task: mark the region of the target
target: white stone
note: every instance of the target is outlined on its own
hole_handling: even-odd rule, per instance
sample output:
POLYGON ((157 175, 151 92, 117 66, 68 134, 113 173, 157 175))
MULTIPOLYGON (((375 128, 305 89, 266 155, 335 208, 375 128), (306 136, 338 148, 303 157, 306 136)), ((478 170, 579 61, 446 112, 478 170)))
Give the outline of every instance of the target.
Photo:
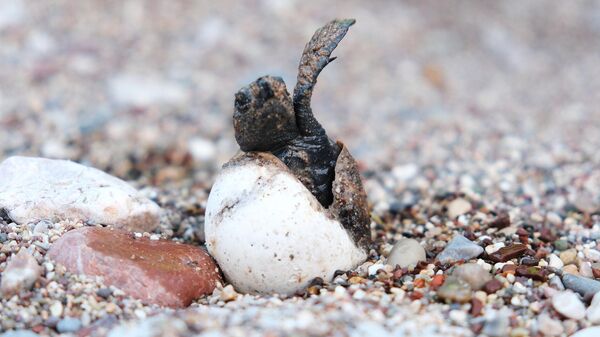
POLYGON ((500 249, 504 247, 506 247, 505 246, 504 242, 499 242, 492 244, 485 247, 485 250, 487 254, 492 254, 496 252, 500 249))
POLYGON ((217 153, 216 145, 211 140, 203 138, 193 138, 188 141, 188 149, 191 154, 193 159, 197 162, 203 164, 210 161, 214 160, 217 153))
POLYGON ((572 319, 579 320, 584 318, 586 314, 586 310, 584 305, 579 298, 577 294, 569 290, 559 292, 552 297, 552 304, 555 310, 564 316, 572 319))
POLYGON ((564 264, 560 258, 556 255, 554 254, 550 254, 548 258, 548 263, 550 267, 557 269, 562 269, 564 265, 564 264))
POLYGON ((249 293, 270 293, 291 294, 303 288, 316 276, 331 281, 334 271, 354 269, 366 259, 366 252, 357 246, 340 222, 332 218, 310 192, 283 164, 270 161, 249 160, 225 166, 217 177, 207 201, 205 225, 205 235, 208 250, 218 263, 226 277, 238 291, 249 293))
POLYGON ((452 219, 469 212, 472 208, 471 203, 468 201, 462 198, 457 198, 450 202, 447 207, 448 209, 448 216, 452 219))
POLYGON ((580 264, 580 269, 579 271, 581 276, 589 278, 593 278, 593 271, 590 262, 585 261, 580 264))
POLYGON ((122 74, 109 81, 109 91, 114 100, 124 105, 142 106, 146 106, 154 104, 164 104, 179 105, 185 103, 189 97, 189 93, 183 85, 156 77, 150 76, 142 76, 131 74, 122 74))
POLYGON ((22 0, 10 0, 8 1, 0 1, 0 30, 11 26, 20 24, 26 16, 27 12, 24 1, 22 0))
POLYGON ((541 332, 546 336, 559 336, 563 334, 564 330, 560 320, 556 320, 552 318, 546 313, 542 313, 538 319, 538 327, 541 332))
POLYGON ((600 326, 595 326, 597 327, 590 327, 579 331, 572 335, 570 336, 573 337, 596 337, 600 336, 600 326))
POLYGON ((374 264, 368 267, 368 274, 369 276, 376 275, 378 271, 384 269, 384 265, 382 264, 374 264))
POLYGON ((410 163, 411 164, 400 165, 393 168, 391 172, 394 177, 400 181, 407 181, 415 177, 415 176, 418 172, 418 167, 416 164, 410 163))
POLYGON ((10 157, 0 164, 0 207, 6 209, 11 219, 19 224, 23 224, 46 220, 57 222, 64 220, 74 220, 94 224, 104 224, 136 231, 151 231, 159 225, 160 208, 152 201, 142 196, 131 186, 125 182, 104 172, 69 161, 24 157, 10 157))
POLYGON ((600 292, 599 292, 594 295, 590 305, 586 311, 586 316, 587 318, 590 322, 591 323, 595 325, 600 324, 600 292))
POLYGON ((593 262, 597 262, 600 261, 600 251, 599 251, 595 249, 585 249, 584 252, 585 256, 590 260, 593 262))
POLYGON ((417 240, 404 238, 400 240, 395 244, 390 253, 387 260, 387 264, 394 266, 398 265, 403 268, 416 265, 418 262, 426 260, 426 253, 424 249, 417 240))
POLYGON ((63 311, 63 306, 61 302, 60 301, 56 301, 49 307, 51 316, 55 317, 59 317, 62 315, 63 311))
POLYGON ((21 249, 18 254, 14 255, 7 264, 6 268, 1 275, 0 292, 4 297, 9 297, 23 290, 31 289, 34 284, 40 276, 42 272, 42 269, 35 258, 25 249, 21 249))

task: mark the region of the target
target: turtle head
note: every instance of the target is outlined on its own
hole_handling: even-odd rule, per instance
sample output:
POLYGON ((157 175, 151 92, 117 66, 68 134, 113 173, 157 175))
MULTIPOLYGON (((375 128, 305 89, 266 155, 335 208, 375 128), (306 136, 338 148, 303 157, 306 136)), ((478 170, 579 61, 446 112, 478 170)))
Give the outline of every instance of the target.
POLYGON ((284 82, 280 77, 264 76, 244 87, 235 94, 235 108, 233 119, 236 140, 242 151, 273 151, 284 146, 299 135, 292 100, 284 82))

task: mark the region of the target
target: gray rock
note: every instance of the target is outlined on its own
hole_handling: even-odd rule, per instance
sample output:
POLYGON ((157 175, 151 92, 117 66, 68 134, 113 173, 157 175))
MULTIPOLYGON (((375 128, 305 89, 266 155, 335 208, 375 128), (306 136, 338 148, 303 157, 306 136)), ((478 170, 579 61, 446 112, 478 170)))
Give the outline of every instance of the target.
POLYGON ((140 195, 135 189, 125 182, 102 171, 65 160, 53 160, 41 158, 11 157, 0 164, 0 208, 4 208, 11 219, 20 224, 24 224, 44 220, 56 222, 67 219, 104 224, 135 231, 151 231, 159 225, 160 209, 155 203, 140 195))
POLYGON ((485 317, 486 321, 482 333, 488 336, 497 337, 507 336, 509 328, 510 322, 509 318, 511 314, 510 310, 508 308, 504 308, 500 310, 490 310, 486 313, 485 317))
POLYGON ((420 261, 426 261, 426 254, 424 248, 420 245, 418 241, 413 239, 400 239, 394 246, 391 251, 387 261, 387 264, 394 266, 398 265, 403 268, 408 266, 415 265, 420 261))
POLYGON ((82 325, 81 321, 79 319, 75 318, 68 317, 63 319, 62 319, 58 322, 56 327, 58 332, 60 333, 64 333, 75 332, 81 329, 82 325))
POLYGON ((465 282, 455 277, 451 276, 444 283, 437 291, 437 296, 441 299, 447 302, 452 302, 465 303, 471 300, 472 296, 472 290, 469 285, 465 282))
POLYGON ((11 258, 2 274, 0 286, 0 291, 4 297, 9 297, 18 293, 22 290, 30 290, 41 274, 42 270, 37 261, 26 249, 21 249, 19 253, 15 255, 11 258))
POLYGON ((565 288, 562 282, 562 281, 559 276, 554 275, 554 276, 550 278, 548 282, 550 286, 551 286, 556 289, 561 291, 566 289, 565 288))
POLYGON ((486 283, 492 279, 492 277, 488 271, 487 271, 481 266, 475 263, 469 263, 458 266, 453 270, 452 275, 465 282, 468 283, 473 290, 480 290, 486 283))
POLYGON ((436 258, 442 263, 448 263, 455 262, 461 260, 468 260, 476 257, 483 253, 484 249, 478 245, 467 239, 461 235, 455 235, 455 237, 449 242, 445 248, 436 258))
POLYGON ((588 298, 600 291, 600 282, 595 280, 571 274, 564 273, 562 277, 562 281, 565 287, 574 291, 578 293, 584 297, 584 298, 588 298))
POLYGON ((14 331, 9 331, 2 334, 0 334, 0 337, 39 337, 39 335, 29 330, 12 330, 14 331))

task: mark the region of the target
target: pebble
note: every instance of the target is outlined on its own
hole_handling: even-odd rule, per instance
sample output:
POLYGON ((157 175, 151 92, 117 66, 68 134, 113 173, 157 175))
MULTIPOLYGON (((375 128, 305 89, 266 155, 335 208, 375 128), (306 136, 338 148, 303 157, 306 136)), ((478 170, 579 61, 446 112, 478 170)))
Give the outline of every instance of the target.
POLYGON ((485 247, 485 252, 488 254, 492 254, 496 252, 500 249, 504 247, 506 247, 505 246, 504 242, 499 242, 492 244, 485 247))
POLYGON ((579 320, 584 318, 586 314, 586 310, 584 305, 579 298, 577 294, 569 290, 565 290, 556 294, 552 297, 552 304, 554 309, 562 315, 568 318, 579 320))
POLYGON ((591 327, 583 329, 572 335, 569 337, 596 337, 600 336, 600 326, 595 326, 597 327, 591 327))
POLYGON ((550 254, 548 257, 548 265, 553 268, 558 269, 562 269, 562 268, 564 265, 562 261, 559 257, 554 254, 550 254))
POLYGON ((540 314, 538 318, 538 327, 539 331, 543 333, 545 337, 546 336, 559 336, 564 333, 564 329, 560 321, 552 318, 545 312, 540 314))
POLYGON ((600 261, 600 251, 599 251, 595 249, 585 249, 584 252, 585 257, 589 259, 589 260, 593 262, 597 262, 600 261))
POLYGON ((560 258, 565 265, 571 264, 576 262, 577 254, 577 250, 572 248, 561 252, 559 255, 560 258))
POLYGON ((0 334, 0 337, 39 337, 39 335, 29 330, 12 330, 14 331, 10 331, 0 334))
POLYGON ((232 285, 226 285, 220 292, 219 296, 221 300, 226 302, 231 301, 236 299, 239 294, 236 292, 232 285))
POLYGON ((600 292, 599 292, 594 295, 594 296, 589 307, 587 308, 586 312, 586 316, 589 322, 595 325, 600 324, 600 292))
POLYGON ((492 279, 492 277, 488 271, 487 271, 477 263, 469 263, 458 266, 453 270, 451 275, 467 283, 474 290, 478 290, 482 289, 484 285, 492 279))
POLYGON ((579 272, 581 276, 588 278, 594 278, 594 276, 592 266, 590 262, 584 261, 586 262, 581 262, 580 265, 579 272))
POLYGON ((109 288, 101 288, 96 291, 96 295, 97 295, 102 298, 106 299, 110 297, 112 294, 112 290, 109 288))
POLYGON ((569 244, 568 241, 561 239, 554 241, 553 245, 557 250, 562 251, 566 250, 569 248, 569 244))
POLYGON ((498 280, 494 278, 486 283, 483 287, 483 291, 487 293, 488 294, 492 294, 503 288, 503 283, 498 280))
POLYGON ((206 165, 210 162, 214 160, 217 154, 217 149, 213 140, 202 138, 196 137, 188 140, 188 148, 192 157, 198 164, 202 165, 206 165))
POLYGON ((441 299, 447 302, 452 302, 465 303, 470 301, 472 297, 472 290, 469 285, 465 282, 454 277, 448 277, 444 283, 437 291, 437 296, 441 299))
POLYGON ((442 263, 450 263, 455 262, 461 260, 468 260, 476 257, 483 253, 484 249, 480 246, 467 239, 461 235, 455 235, 453 239, 449 242, 441 253, 436 258, 442 263))
POLYGON ((555 275, 549 279, 548 284, 558 290, 565 290, 565 288, 559 276, 555 275))
POLYGON ((447 207, 448 211, 448 216, 452 219, 454 219, 461 215, 465 214, 471 211, 472 207, 470 202, 463 198, 457 198, 450 202, 447 207))
POLYGON ((120 104, 138 107, 142 107, 154 104, 176 105, 183 104, 188 98, 189 94, 187 90, 176 82, 168 81, 159 77, 149 76, 142 76, 124 73, 114 77, 109 82, 109 91, 113 99, 120 104))
POLYGON ((547 270, 539 267, 529 266, 523 266, 525 265, 517 267, 516 271, 516 275, 525 277, 538 281, 546 281, 548 274, 547 270))
POLYGON ((498 262, 505 262, 514 258, 517 258, 523 255, 528 249, 526 245, 518 243, 503 247, 502 247, 493 253, 489 254, 489 258, 493 261, 498 262))
POLYGON ((508 335, 508 331, 510 324, 509 318, 510 314, 510 310, 508 308, 504 308, 500 310, 489 310, 485 315, 485 323, 482 333, 488 336, 495 337, 502 337, 508 335))
POLYGON ((424 248, 420 244, 417 240, 404 238, 398 241, 393 247, 387 260, 387 264, 394 266, 398 265, 403 268, 416 265, 418 262, 426 260, 426 253, 424 248))
POLYGON ((57 322, 56 328, 59 333, 69 333, 76 332, 80 329, 81 329, 82 324, 80 320, 76 318, 69 317, 61 319, 58 323, 57 322))
POLYGON ((37 261, 26 249, 21 249, 18 254, 14 255, 9 261, 6 266, 6 269, 2 272, 0 282, 0 291, 4 297, 9 297, 18 293, 23 290, 30 290, 41 275, 42 270, 37 261))
POLYGON ((0 163, 0 208, 4 208, 15 222, 22 224, 44 220, 56 222, 63 220, 79 220, 86 223, 103 224, 136 231, 151 231, 159 225, 160 209, 155 203, 141 196, 135 189, 125 182, 96 169, 78 164, 70 161, 28 157, 11 157, 0 163))
POLYGON ((49 309, 50 311, 51 316, 55 317, 59 317, 62 315, 63 311, 63 304, 59 301, 55 301, 55 302, 51 304, 49 309))
POLYGON ((600 282, 595 280, 571 274, 563 274, 562 281, 565 287, 574 291, 586 298, 595 294, 600 291, 600 282))
POLYGON ((578 275, 579 273, 579 271, 576 265, 570 264, 571 265, 567 265, 562 268, 563 273, 566 273, 578 275))
POLYGON ((115 286, 131 296, 149 304, 156 304, 171 307, 186 307, 195 299, 204 294, 212 293, 217 283, 221 281, 217 267, 211 257, 199 247, 162 240, 155 241, 145 237, 133 238, 127 231, 98 227, 84 227, 67 233, 51 246, 48 256, 66 267, 69 272, 94 276, 103 276, 105 284, 115 286))

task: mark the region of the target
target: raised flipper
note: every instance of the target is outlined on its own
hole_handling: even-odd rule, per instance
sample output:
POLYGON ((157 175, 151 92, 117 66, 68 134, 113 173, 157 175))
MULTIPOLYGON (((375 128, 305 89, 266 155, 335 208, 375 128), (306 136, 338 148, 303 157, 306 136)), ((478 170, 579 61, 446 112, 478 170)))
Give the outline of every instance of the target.
POLYGON ((296 85, 294 89, 293 100, 294 109, 297 123, 300 133, 305 136, 310 136, 325 135, 325 130, 315 118, 311 108, 311 100, 313 88, 316 84, 318 76, 325 66, 336 58, 331 56, 333 51, 346 34, 350 26, 355 23, 355 19, 336 19, 316 31, 310 41, 305 47, 300 61, 296 85))

